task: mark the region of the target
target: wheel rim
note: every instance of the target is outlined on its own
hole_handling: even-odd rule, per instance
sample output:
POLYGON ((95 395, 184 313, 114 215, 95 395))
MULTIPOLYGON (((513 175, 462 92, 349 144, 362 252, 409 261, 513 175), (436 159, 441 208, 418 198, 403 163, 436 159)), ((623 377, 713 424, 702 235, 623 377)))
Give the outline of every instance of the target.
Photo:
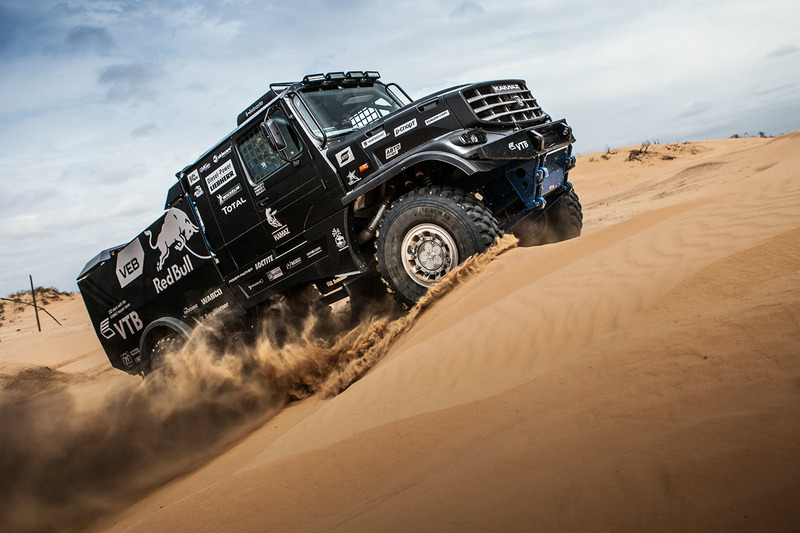
POLYGON ((449 233, 441 227, 434 224, 422 224, 414 227, 406 235, 402 243, 402 259, 404 268, 409 277, 421 286, 430 287, 434 285, 458 264, 458 250, 455 242, 449 233))

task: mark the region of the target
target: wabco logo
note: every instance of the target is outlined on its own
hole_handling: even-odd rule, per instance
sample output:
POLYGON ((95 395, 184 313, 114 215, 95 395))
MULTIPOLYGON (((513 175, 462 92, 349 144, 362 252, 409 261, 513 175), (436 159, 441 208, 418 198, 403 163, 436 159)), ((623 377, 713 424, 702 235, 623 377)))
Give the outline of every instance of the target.
POLYGON ((524 141, 522 141, 518 143, 510 142, 508 145, 509 150, 522 150, 528 148, 529 146, 528 142, 523 140, 524 141))
POLYGON ((222 290, 223 289, 219 288, 207 295, 202 298, 201 299, 201 305, 205 305, 211 301, 222 295, 222 290))

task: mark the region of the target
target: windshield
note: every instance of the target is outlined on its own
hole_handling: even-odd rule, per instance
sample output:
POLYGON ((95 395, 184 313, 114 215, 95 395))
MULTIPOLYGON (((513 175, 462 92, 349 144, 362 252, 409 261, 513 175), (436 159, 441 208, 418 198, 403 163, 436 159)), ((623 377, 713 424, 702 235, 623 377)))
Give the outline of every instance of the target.
POLYGON ((321 137, 318 127, 307 115, 306 111, 310 112, 329 138, 345 134, 360 129, 402 107, 387 91, 384 85, 376 84, 372 86, 318 88, 304 89, 300 97, 303 102, 297 102, 298 95, 294 96, 295 104, 300 114, 315 134, 321 137))

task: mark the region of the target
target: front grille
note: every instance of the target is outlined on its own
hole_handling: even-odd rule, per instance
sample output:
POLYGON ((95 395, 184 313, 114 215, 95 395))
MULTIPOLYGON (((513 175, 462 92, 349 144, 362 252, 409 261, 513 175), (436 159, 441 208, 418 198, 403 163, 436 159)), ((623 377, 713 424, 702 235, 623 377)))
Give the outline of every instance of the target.
POLYGON ((544 114, 532 94, 522 82, 503 82, 501 83, 487 84, 465 90, 463 94, 467 102, 481 121, 497 123, 525 123, 533 121, 544 122, 550 117, 544 114))

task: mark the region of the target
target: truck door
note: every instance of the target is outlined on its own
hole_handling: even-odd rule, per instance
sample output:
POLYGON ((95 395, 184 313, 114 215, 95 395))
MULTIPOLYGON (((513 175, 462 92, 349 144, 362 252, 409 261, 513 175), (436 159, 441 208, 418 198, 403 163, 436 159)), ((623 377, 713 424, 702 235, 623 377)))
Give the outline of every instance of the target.
POLYGON ((241 285, 243 290, 251 296, 257 283, 259 292, 267 287, 284 282, 289 275, 302 269, 303 265, 295 262, 288 267, 283 260, 289 255, 298 256, 310 245, 305 230, 314 223, 313 208, 327 191, 308 150, 296 132, 283 109, 277 104, 266 112, 280 129, 287 146, 280 154, 272 149, 260 129, 260 120, 236 136, 234 141, 247 175, 249 185, 267 241, 267 248, 272 252, 265 257, 262 251, 252 257, 257 267, 254 272, 244 277, 245 286, 241 285))

